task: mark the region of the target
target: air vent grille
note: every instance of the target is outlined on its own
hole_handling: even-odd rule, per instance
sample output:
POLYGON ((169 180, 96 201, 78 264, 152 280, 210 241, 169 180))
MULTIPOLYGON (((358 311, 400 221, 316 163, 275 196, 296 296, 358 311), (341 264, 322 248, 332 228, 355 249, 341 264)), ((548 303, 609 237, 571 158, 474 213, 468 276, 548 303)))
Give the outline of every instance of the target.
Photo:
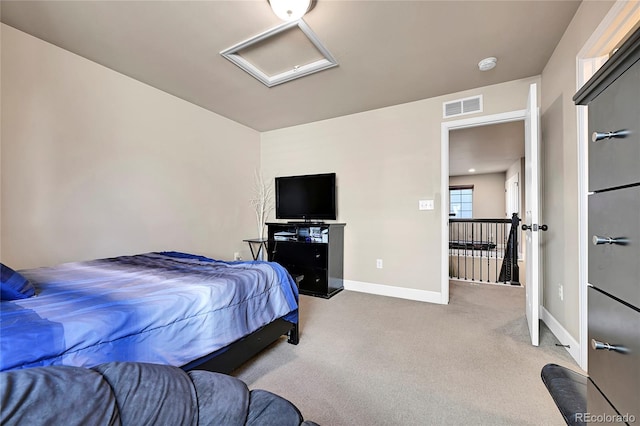
POLYGON ((454 102, 444 103, 445 112, 444 117, 447 117, 454 116, 462 114, 462 105, 463 105, 461 101, 458 101, 454 102))
POLYGON ((473 97, 461 99, 444 103, 443 104, 443 118, 447 118, 479 112, 482 112, 483 105, 482 104, 482 95, 478 95, 473 97))

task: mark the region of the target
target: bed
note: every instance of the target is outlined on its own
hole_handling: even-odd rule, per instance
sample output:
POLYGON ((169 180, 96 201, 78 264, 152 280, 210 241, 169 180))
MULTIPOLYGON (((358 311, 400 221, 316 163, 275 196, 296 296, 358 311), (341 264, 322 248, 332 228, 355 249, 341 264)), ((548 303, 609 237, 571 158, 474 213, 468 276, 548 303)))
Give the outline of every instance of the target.
POLYGON ((89 367, 112 361, 133 361, 166 364, 189 369, 197 367, 227 373, 285 334, 289 343, 298 344, 298 297, 297 286, 289 274, 277 263, 256 261, 248 262, 224 262, 181 252, 154 252, 143 254, 69 263, 55 266, 17 271, 35 288, 35 296, 0 302, 0 371, 50 365, 67 365, 89 367))

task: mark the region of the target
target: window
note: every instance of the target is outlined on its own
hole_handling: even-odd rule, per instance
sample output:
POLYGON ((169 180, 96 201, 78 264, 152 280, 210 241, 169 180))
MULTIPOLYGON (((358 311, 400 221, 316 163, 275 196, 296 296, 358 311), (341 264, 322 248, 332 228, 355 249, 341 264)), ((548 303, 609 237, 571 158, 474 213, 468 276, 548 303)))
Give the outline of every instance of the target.
POLYGON ((450 204, 450 217, 455 218, 473 218, 473 186, 453 186, 449 188, 450 198, 449 202, 450 204))

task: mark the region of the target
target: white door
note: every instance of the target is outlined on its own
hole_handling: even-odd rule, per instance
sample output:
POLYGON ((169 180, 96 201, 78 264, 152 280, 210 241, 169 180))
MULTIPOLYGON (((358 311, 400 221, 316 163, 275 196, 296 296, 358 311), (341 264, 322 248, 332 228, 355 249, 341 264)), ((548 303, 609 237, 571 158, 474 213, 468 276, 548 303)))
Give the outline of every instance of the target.
POLYGON ((537 84, 531 84, 527 104, 525 123, 525 186, 526 190, 525 203, 526 212, 523 227, 526 226, 526 252, 525 256, 526 268, 526 314, 532 345, 539 346, 539 312, 540 308, 539 277, 539 182, 539 114, 537 99, 537 84))

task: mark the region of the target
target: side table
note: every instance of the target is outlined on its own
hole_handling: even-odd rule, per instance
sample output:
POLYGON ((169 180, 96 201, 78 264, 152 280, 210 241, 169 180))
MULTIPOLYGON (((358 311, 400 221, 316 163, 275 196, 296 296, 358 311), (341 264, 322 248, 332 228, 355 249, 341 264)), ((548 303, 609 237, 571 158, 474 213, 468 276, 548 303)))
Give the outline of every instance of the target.
POLYGON ((243 241, 248 243, 250 248, 253 260, 258 260, 262 252, 266 252, 268 239, 260 238, 254 238, 252 239, 244 239, 243 241))

